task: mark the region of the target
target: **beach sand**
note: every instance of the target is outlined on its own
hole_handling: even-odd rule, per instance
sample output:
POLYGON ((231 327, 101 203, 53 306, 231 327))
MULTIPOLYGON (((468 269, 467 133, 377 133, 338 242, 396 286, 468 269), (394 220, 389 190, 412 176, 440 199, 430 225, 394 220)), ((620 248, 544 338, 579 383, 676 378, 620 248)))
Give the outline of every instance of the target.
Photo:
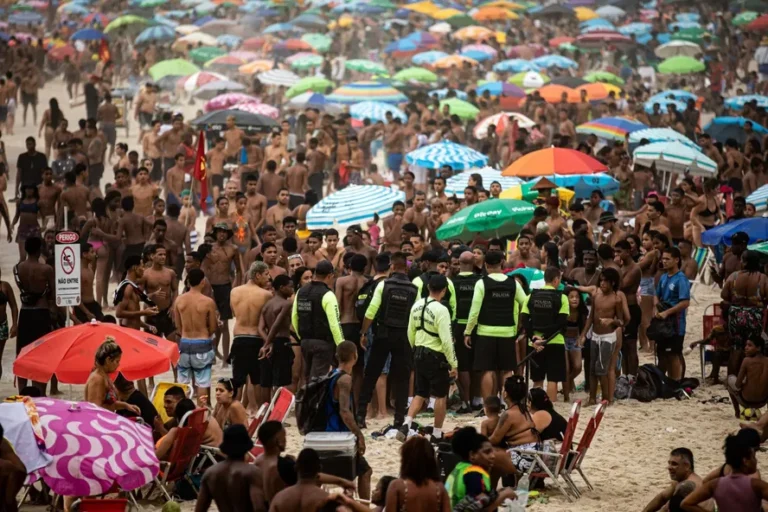
MULTIPOLYGON (((584 463, 584 470, 595 488, 592 492, 576 477, 577 485, 585 492, 580 499, 571 504, 550 485, 542 498, 528 508, 533 511, 594 512, 606 510, 607 506, 624 511, 641 509, 669 480, 666 463, 670 451, 680 446, 693 450, 697 472, 702 476, 724 462, 721 448, 726 434, 739 429, 730 404, 701 404, 709 398, 728 396, 723 386, 705 386, 696 390, 690 400, 665 400, 645 404, 632 400, 609 407, 584 463)), ((373 441, 369 434, 386 425, 385 421, 369 421, 366 433, 367 458, 374 471, 374 482, 383 475, 398 475, 400 442, 394 440, 373 441)), ((702 316, 706 306, 719 300, 719 290, 702 285, 697 287, 696 298, 688 312, 687 345, 702 337, 702 316)), ((85 115, 84 105, 69 108, 63 83, 58 80, 48 84, 40 91, 39 120, 51 97, 56 96, 71 126, 76 127, 77 120, 85 115)), ((11 184, 15 179, 15 164, 17 156, 25 150, 24 139, 28 136, 37 136, 37 128, 29 120, 27 128, 21 128, 21 108, 19 108, 14 136, 2 135, 11 168, 11 184)), ((0 397, 14 394, 12 370, 15 340, 10 340, 2 356, 3 375, 0 379, 0 397)), ((11 269, 18 261, 17 245, 4 243, 0 247, 0 267, 4 279, 15 287, 11 269)), ((295 455, 301 450, 302 439, 295 428, 295 418, 288 419, 288 453, 295 455)), ((137 148, 138 124, 130 115, 130 136, 126 137, 125 130, 118 130, 118 140, 128 143, 130 149, 137 148)), ((480 419, 448 417, 444 430, 467 425, 479 426, 480 419)), ((700 373, 697 350, 686 357, 688 376, 699 378, 700 373)), ((63 398, 83 399, 82 386, 62 385, 63 398)), ((188 105, 185 100, 178 108, 190 120, 201 104, 188 105)), ((593 411, 585 406, 582 410, 577 440, 593 411)), ((560 402, 555 405, 560 414, 567 416, 570 405, 560 402)), ((213 376, 231 376, 231 370, 222 371, 217 365, 213 376)), ((651 355, 643 352, 640 364, 654 362, 651 355)), ((107 166, 102 184, 113 177, 111 166, 107 166)), ((142 504, 145 510, 160 510, 160 504, 142 504)), ((182 508, 185 512, 194 510, 194 502, 186 502, 182 508)), ((199 233, 203 232, 205 220, 199 216, 197 226, 199 233)), ((167 372, 156 379, 172 381, 172 372, 167 372)), ((576 393, 574 398, 588 401, 585 393, 576 393)), ((24 510, 45 510, 27 505, 24 510)), ((758 460, 765 461, 766 457, 758 453, 758 460)), ((43 149, 41 137, 38 143, 38 150, 43 149)), ((0 235, 4 241, 5 231, 2 227, 0 235)), ((13 216, 15 205, 9 204, 13 216)), ((12 195, 6 192, 6 202, 12 195)))

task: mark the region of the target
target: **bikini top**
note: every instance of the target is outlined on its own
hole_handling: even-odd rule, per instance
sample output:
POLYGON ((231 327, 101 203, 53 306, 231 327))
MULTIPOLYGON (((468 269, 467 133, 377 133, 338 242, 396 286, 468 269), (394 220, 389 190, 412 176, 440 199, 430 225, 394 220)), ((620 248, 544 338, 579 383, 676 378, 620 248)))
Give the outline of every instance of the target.
POLYGON ((518 430, 513 433, 505 435, 502 441, 506 447, 512 446, 507 441, 522 433, 528 430, 530 430, 538 441, 541 437, 540 432, 536 428, 532 418, 529 413, 526 413, 526 417, 530 423, 523 428, 518 430))
POLYGON ((708 201, 706 202, 705 203, 706 209, 699 213, 699 215, 703 217, 707 217, 716 215, 717 211, 717 209, 713 210, 715 211, 710 210, 708 205, 709 205, 708 201))
MULTIPOLYGON (((756 295, 748 296, 740 294, 735 291, 736 290, 732 291, 732 298, 741 300, 745 301, 758 302, 762 302, 759 283, 761 278, 758 275, 758 286, 756 295)), ((733 273, 734 286, 735 288, 735 282, 738 278, 742 271, 737 271, 733 273)))
POLYGON ((40 210, 39 206, 37 202, 32 203, 28 203, 23 201, 18 202, 19 211, 22 213, 26 213, 37 214, 40 210))

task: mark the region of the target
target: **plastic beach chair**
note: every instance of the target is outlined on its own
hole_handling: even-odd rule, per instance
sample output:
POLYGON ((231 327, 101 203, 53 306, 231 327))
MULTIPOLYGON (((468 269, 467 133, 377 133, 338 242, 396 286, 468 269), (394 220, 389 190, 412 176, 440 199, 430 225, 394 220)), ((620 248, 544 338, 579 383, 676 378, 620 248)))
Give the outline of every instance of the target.
POLYGON ((168 485, 185 479, 197 493, 197 490, 191 478, 190 473, 193 464, 201 449, 202 437, 198 429, 190 427, 178 427, 177 437, 174 444, 167 461, 161 461, 160 464, 161 473, 156 476, 153 485, 157 485, 168 502, 173 500, 167 488, 168 485))
POLYGON ((114 499, 96 499, 86 498, 81 500, 79 507, 80 512, 125 512, 129 500, 120 498, 114 499))
MULTIPOLYGON (((260 424, 266 421, 280 421, 282 424, 295 405, 295 395, 284 387, 280 387, 276 391, 264 415, 263 419, 254 429, 254 436, 257 431, 260 424)), ((264 448, 260 443, 257 438, 253 438, 254 446, 250 453, 254 459, 264 452, 264 448)), ((249 426, 249 434, 251 430, 249 426)))
MULTIPOLYGON (((719 303, 715 303, 706 307, 702 317, 703 335, 703 339, 707 339, 710 335, 712 330, 715 326, 723 325, 722 311, 719 303)), ((705 378, 706 368, 707 361, 711 361, 712 353, 714 349, 713 347, 702 343, 699 346, 700 354, 701 372, 702 382, 705 378)))
POLYGON ((163 423, 168 422, 171 418, 166 414, 163 402, 165 392, 172 387, 177 386, 183 388, 188 398, 192 398, 193 394, 193 390, 191 386, 187 384, 168 382, 158 382, 151 393, 150 400, 155 407, 163 423))
POLYGON ((575 450, 572 450, 572 454, 569 461, 564 469, 564 476, 571 484, 580 497, 580 492, 573 481, 572 476, 573 472, 577 471, 590 490, 594 489, 589 481, 584 474, 582 468, 582 463, 593 440, 596 432, 603 418, 608 402, 604 399, 600 404, 596 406, 593 415, 588 424, 575 450))
POLYGON ((578 491, 565 470, 569 457, 572 453, 572 444, 579 419, 581 407, 581 399, 573 403, 560 449, 558 453, 527 450, 521 450, 513 448, 509 450, 524 455, 531 456, 535 459, 529 471, 529 478, 545 479, 549 477, 564 496, 572 503, 574 497, 579 497, 578 491), (560 481, 561 476, 565 486, 560 481))
MULTIPOLYGON (((180 421, 180 426, 192 428, 200 437, 201 443, 209 423, 208 418, 209 411, 205 408, 198 408, 185 414, 180 421)), ((203 456, 194 470, 200 470, 206 459, 215 464, 218 462, 215 456, 219 453, 218 447, 214 446, 201 445, 200 452, 203 456)))

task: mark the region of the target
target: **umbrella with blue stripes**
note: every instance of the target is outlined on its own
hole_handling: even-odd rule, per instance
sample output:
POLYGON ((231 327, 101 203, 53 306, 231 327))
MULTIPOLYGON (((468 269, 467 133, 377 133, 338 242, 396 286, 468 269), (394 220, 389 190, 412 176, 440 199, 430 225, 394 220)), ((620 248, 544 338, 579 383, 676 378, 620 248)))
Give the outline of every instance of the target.
POLYGON ((484 167, 480 169, 471 169, 452 176, 446 182, 445 194, 449 196, 454 195, 460 198, 464 198, 464 190, 468 185, 468 181, 471 175, 478 174, 481 176, 483 186, 486 190, 490 188, 490 184, 494 181, 499 182, 503 190, 519 185, 524 182, 519 178, 502 176, 500 170, 489 167, 484 167))
POLYGON ((757 211, 764 211, 768 209, 768 185, 763 185, 747 197, 746 201, 755 205, 757 211))
POLYGON ((382 102, 395 104, 407 102, 408 98, 403 94, 389 85, 383 83, 372 81, 361 81, 344 85, 334 90, 327 98, 331 102, 343 104, 354 104, 369 100, 374 100, 382 102))
POLYGON ((374 122, 379 121, 386 122, 386 114, 391 113, 394 118, 398 118, 404 122, 408 121, 405 113, 393 105, 377 101, 364 101, 351 106, 349 112, 353 119, 362 120, 367 118, 374 122))
POLYGON ((430 65, 435 63, 436 61, 449 56, 447 53, 440 51, 433 50, 419 53, 413 56, 411 60, 414 64, 421 65, 427 64, 430 65))
MULTIPOLYGON (((606 173, 596 173, 595 174, 553 175, 547 176, 548 180, 554 183, 559 187, 569 188, 574 190, 577 198, 588 198, 594 190, 599 190, 605 195, 614 195, 619 189, 620 182, 606 173)), ((540 178, 533 181, 537 182, 540 178)))
POLYGON ((508 59, 494 64, 493 70, 499 72, 510 72, 517 73, 531 71, 540 71, 541 67, 530 61, 523 59, 508 59))
POLYGON ((154 25, 156 26, 149 27, 143 30, 137 37, 135 41, 136 44, 144 44, 165 41, 170 41, 176 39, 176 33, 174 29, 164 25, 154 25))
POLYGON ((535 64, 543 68, 557 67, 558 68, 574 68, 578 66, 576 62, 569 58, 558 55, 545 55, 537 58, 532 61, 535 64))
POLYGON ((644 105, 644 109, 646 113, 651 114, 653 113, 653 104, 659 104, 661 113, 667 113, 667 105, 674 104, 676 107, 678 112, 682 112, 687 108, 687 104, 685 102, 673 99, 659 97, 655 99, 649 99, 644 105))
POLYGON ((307 229, 311 230, 335 228, 343 228, 355 224, 362 224, 373 219, 374 212, 382 218, 392 214, 392 206, 395 201, 404 201, 406 196, 404 192, 387 187, 371 185, 351 185, 323 199, 309 210, 306 216, 307 229))
POLYGON ((677 141, 689 146, 700 151, 700 147, 693 141, 681 133, 669 128, 650 128, 629 133, 629 145, 638 144, 644 139, 645 139, 652 143, 659 142, 666 142, 677 141))
POLYGON ((618 32, 624 35, 637 35, 649 33, 653 26, 649 23, 638 22, 634 22, 618 27, 618 32))
POLYGON ((758 95, 744 95, 728 98, 726 99, 724 103, 727 108, 736 110, 740 110, 748 103, 755 101, 758 107, 762 107, 764 108, 768 107, 768 96, 758 95))
POLYGON ((718 168, 717 163, 699 151, 680 142, 674 141, 672 142, 660 142, 644 145, 637 148, 634 153, 634 161, 649 167, 654 164, 657 170, 664 172, 679 173, 687 173, 700 176, 712 176, 716 174, 718 168))
POLYGON ((487 156, 469 147, 444 140, 418 149, 406 155, 406 159, 408 163, 427 168, 439 168, 445 165, 449 166, 454 170, 463 170, 486 165, 488 160, 487 156))

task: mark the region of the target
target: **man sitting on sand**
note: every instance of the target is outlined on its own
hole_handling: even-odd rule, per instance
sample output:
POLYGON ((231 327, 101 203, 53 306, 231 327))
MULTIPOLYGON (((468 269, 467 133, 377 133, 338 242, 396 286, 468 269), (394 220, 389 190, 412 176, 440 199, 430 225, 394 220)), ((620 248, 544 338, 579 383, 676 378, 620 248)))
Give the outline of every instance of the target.
POLYGON ((741 365, 738 375, 728 375, 727 386, 737 419, 741 416, 740 407, 749 408, 760 408, 768 402, 768 359, 763 355, 764 341, 759 336, 747 340, 744 347, 745 357, 741 365))
POLYGON ((665 508, 669 511, 673 510, 672 506, 673 502, 679 506, 676 510, 680 510, 679 505, 680 501, 696 487, 702 484, 702 480, 694 471, 694 461, 693 454, 688 448, 675 448, 670 454, 668 462, 668 471, 672 482, 668 485, 646 505, 642 512, 655 512, 665 508), (693 488, 684 490, 684 486, 688 487, 693 483, 693 488))
POLYGON ((195 512, 205 512, 210 509, 211 502, 215 501, 217 507, 220 512, 232 512, 249 511, 258 512, 267 510, 264 499, 263 493, 261 468, 246 462, 245 457, 254 446, 245 426, 239 424, 235 424, 228 427, 223 434, 223 441, 219 447, 220 451, 226 456, 226 460, 218 463, 206 470, 202 479, 195 512))

